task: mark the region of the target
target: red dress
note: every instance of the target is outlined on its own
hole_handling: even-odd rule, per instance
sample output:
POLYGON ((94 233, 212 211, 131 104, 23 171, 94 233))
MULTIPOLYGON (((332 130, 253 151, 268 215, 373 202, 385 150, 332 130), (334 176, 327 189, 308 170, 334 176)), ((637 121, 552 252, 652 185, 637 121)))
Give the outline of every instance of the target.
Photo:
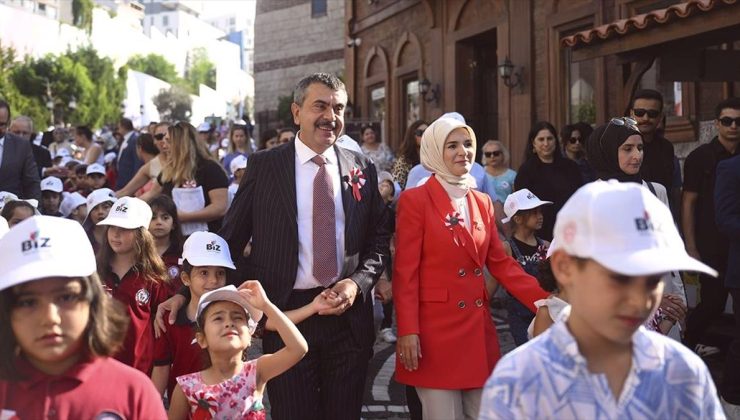
POLYGON ((462 223, 449 227, 445 222, 448 215, 454 212, 450 197, 434 175, 423 186, 406 190, 401 195, 397 210, 396 239, 393 279, 393 298, 397 315, 399 337, 412 334, 419 334, 421 356, 417 371, 406 371, 400 360, 396 360, 396 381, 409 385, 438 389, 467 389, 482 388, 500 357, 499 343, 490 312, 483 271, 484 266, 514 296, 535 312, 534 301, 546 298, 549 294, 541 289, 535 279, 524 272, 519 264, 505 253, 497 233, 491 200, 488 195, 472 190, 467 195, 471 231, 462 223))

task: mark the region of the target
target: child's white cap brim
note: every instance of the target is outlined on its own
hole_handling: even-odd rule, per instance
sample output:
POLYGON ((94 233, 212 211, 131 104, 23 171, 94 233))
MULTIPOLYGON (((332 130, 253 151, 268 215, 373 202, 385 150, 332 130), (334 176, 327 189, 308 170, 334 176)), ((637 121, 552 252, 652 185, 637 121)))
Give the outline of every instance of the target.
POLYGON ((250 306, 246 299, 239 293, 235 286, 229 285, 206 293, 202 295, 199 301, 196 315, 196 319, 200 318, 202 314, 210 304, 220 301, 228 301, 239 305, 245 312, 249 320, 248 322, 250 335, 252 334, 257 325, 255 320, 253 320, 250 311, 250 306))

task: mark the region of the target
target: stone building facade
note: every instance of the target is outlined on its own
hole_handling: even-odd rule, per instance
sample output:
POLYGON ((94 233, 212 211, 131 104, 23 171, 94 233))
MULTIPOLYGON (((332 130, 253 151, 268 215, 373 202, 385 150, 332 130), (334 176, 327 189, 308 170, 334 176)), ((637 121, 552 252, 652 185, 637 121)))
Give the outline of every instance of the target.
MULTIPOLYGON (((298 80, 308 74, 321 71, 336 74, 344 78, 344 35, 345 4, 341 0, 270 0, 257 2, 255 26, 254 70, 255 82, 255 118, 258 131, 267 128, 279 128, 286 124, 280 119, 286 116, 278 114, 280 98, 292 97, 292 89, 298 80)), ((283 111, 286 107, 284 98, 283 111)))
POLYGON ((712 108, 720 99, 740 94, 740 73, 713 71, 719 62, 737 63, 740 46, 740 4, 732 0, 376 0, 361 1, 345 0, 348 43, 345 47, 346 81, 356 118, 381 123, 383 139, 396 151, 408 125, 418 118, 430 121, 447 111, 461 112, 477 133, 479 147, 488 139, 499 139, 509 146, 515 170, 522 162, 529 129, 538 120, 549 120, 559 129, 578 120, 601 125, 611 117, 623 115, 632 95, 637 88, 656 88, 665 95, 665 136, 676 143, 692 144, 701 138, 701 124, 713 119, 712 108), (514 67, 508 81, 501 77, 499 66, 508 59, 514 67))

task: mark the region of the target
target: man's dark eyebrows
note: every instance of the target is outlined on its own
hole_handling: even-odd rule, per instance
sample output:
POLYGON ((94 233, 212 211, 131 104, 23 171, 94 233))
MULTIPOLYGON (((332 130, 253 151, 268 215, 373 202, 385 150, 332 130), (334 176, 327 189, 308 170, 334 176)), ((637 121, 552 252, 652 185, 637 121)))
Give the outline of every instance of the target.
POLYGON ((328 106, 329 104, 329 102, 327 102, 321 99, 316 99, 313 103, 313 105, 323 105, 328 106))

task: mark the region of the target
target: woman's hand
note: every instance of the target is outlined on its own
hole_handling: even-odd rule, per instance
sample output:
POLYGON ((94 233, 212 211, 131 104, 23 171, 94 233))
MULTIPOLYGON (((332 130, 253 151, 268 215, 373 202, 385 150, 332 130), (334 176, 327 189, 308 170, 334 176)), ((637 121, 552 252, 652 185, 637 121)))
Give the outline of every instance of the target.
POLYGON ((418 369, 419 359, 422 357, 420 349, 420 342, 417 334, 411 334, 405 336, 399 337, 396 347, 400 359, 402 363, 407 370, 413 371, 418 369))
POLYGON ((682 299, 678 296, 671 294, 666 294, 661 301, 660 306, 663 312, 669 319, 675 323, 677 322, 681 322, 685 319, 687 312, 687 308, 682 299))

